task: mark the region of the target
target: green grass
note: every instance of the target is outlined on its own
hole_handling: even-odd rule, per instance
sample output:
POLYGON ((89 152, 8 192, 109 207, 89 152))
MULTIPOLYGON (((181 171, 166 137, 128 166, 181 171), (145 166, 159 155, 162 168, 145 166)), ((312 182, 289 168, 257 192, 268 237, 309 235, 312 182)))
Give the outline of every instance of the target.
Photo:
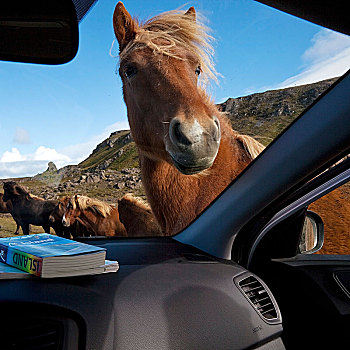
MULTIPOLYGON (((11 215, 9 214, 0 214, 0 237, 6 237, 15 236, 14 233, 16 229, 16 224, 11 215)), ((43 227, 39 226, 30 225, 30 233, 44 233, 43 227)), ((19 231, 19 235, 22 235, 22 231, 20 227, 19 231)), ((51 228, 51 233, 54 234, 54 232, 51 228)))
POLYGON ((125 168, 135 168, 139 167, 139 161, 138 152, 136 146, 134 142, 133 142, 123 147, 123 153, 118 159, 113 161, 109 166, 108 169, 114 170, 118 170, 119 171, 125 168))

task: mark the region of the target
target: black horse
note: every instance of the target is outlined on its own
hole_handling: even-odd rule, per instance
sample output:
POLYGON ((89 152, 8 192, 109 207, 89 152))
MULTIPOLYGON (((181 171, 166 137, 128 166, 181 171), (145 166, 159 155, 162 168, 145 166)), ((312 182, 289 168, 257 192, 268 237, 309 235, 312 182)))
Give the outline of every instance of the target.
POLYGON ((63 236, 63 226, 61 222, 56 222, 52 223, 49 219, 50 214, 55 208, 57 204, 57 201, 43 199, 32 195, 14 181, 4 182, 3 188, 4 188, 3 202, 11 201, 12 205, 10 212, 15 221, 21 226, 24 235, 29 235, 29 225, 31 224, 43 227, 44 231, 48 233, 50 232, 50 226, 54 229, 57 235, 63 236))

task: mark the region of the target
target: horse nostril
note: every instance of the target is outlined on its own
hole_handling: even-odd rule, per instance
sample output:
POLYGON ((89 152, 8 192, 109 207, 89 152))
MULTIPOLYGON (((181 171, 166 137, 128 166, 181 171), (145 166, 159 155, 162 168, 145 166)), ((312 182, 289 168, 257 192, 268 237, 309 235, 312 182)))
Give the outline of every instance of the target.
POLYGON ((221 137, 221 131, 220 122, 218 118, 215 115, 211 118, 213 118, 215 128, 213 134, 213 136, 214 140, 219 141, 221 137))
POLYGON ((170 136, 171 139, 174 144, 180 144, 186 146, 190 146, 192 143, 186 136, 181 129, 181 123, 179 120, 173 119, 170 124, 169 130, 170 136))

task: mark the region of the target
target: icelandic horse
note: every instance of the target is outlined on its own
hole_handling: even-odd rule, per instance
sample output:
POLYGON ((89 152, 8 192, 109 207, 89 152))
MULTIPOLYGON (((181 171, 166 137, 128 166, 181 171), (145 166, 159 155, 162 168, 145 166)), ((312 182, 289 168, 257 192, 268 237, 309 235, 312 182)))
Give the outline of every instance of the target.
POLYGON ((128 237, 134 237, 161 236, 162 234, 161 230, 154 216, 152 211, 147 202, 144 201, 140 198, 133 197, 130 193, 126 193, 118 202, 118 208, 120 220, 124 225, 128 234, 128 237))
POLYGON ((199 80, 215 79, 215 71, 212 61, 213 50, 210 44, 211 37, 206 26, 196 19, 196 12, 192 6, 188 11, 169 11, 154 17, 142 24, 131 17, 120 1, 116 6, 113 16, 114 33, 119 44, 119 72, 123 85, 123 96, 126 104, 131 133, 139 152, 142 180, 146 193, 147 199, 164 235, 173 235, 183 229, 205 209, 252 160, 264 147, 251 137, 239 134, 233 130, 224 114, 220 112, 201 86, 199 80))
MULTIPOLYGON (((10 200, 4 201, 3 200, 3 193, 0 193, 0 213, 11 213, 11 212, 13 209, 12 203, 10 200)), ((18 220, 13 217, 16 223, 16 229, 14 233, 16 235, 20 234, 19 233, 20 224, 19 224, 18 220)))
POLYGON ((108 204, 99 200, 80 195, 75 195, 67 200, 66 210, 63 215, 62 221, 63 227, 69 227, 75 224, 77 220, 84 226, 87 232, 93 232, 95 236, 115 236, 122 237, 127 235, 124 225, 120 222, 118 208, 108 204))
MULTIPOLYGON (((77 219, 73 224, 68 227, 64 227, 63 233, 63 237, 70 239, 72 237, 74 240, 78 237, 88 237, 94 235, 94 232, 88 231, 87 227, 80 222, 78 217, 77 219)), ((62 223, 63 217, 67 210, 67 206, 70 200, 70 196, 66 196, 61 198, 54 209, 51 213, 49 217, 50 222, 54 223, 57 222, 62 223)))

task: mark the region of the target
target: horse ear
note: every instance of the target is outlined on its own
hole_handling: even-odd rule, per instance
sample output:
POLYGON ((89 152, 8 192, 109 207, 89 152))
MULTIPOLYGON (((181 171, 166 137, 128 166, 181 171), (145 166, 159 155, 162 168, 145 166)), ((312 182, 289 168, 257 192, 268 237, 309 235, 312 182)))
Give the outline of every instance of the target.
POLYGON ((78 198, 79 200, 79 196, 77 193, 74 197, 74 201, 76 206, 79 208, 79 201, 78 198))
POLYGON ((134 38, 136 33, 135 28, 135 23, 125 8, 122 2, 118 2, 115 9, 113 16, 113 24, 115 35, 118 41, 119 45, 119 51, 121 52, 130 41, 134 38))
POLYGON ((195 23, 196 19, 196 12, 193 6, 192 7, 191 6, 185 14, 185 16, 189 16, 195 23))

